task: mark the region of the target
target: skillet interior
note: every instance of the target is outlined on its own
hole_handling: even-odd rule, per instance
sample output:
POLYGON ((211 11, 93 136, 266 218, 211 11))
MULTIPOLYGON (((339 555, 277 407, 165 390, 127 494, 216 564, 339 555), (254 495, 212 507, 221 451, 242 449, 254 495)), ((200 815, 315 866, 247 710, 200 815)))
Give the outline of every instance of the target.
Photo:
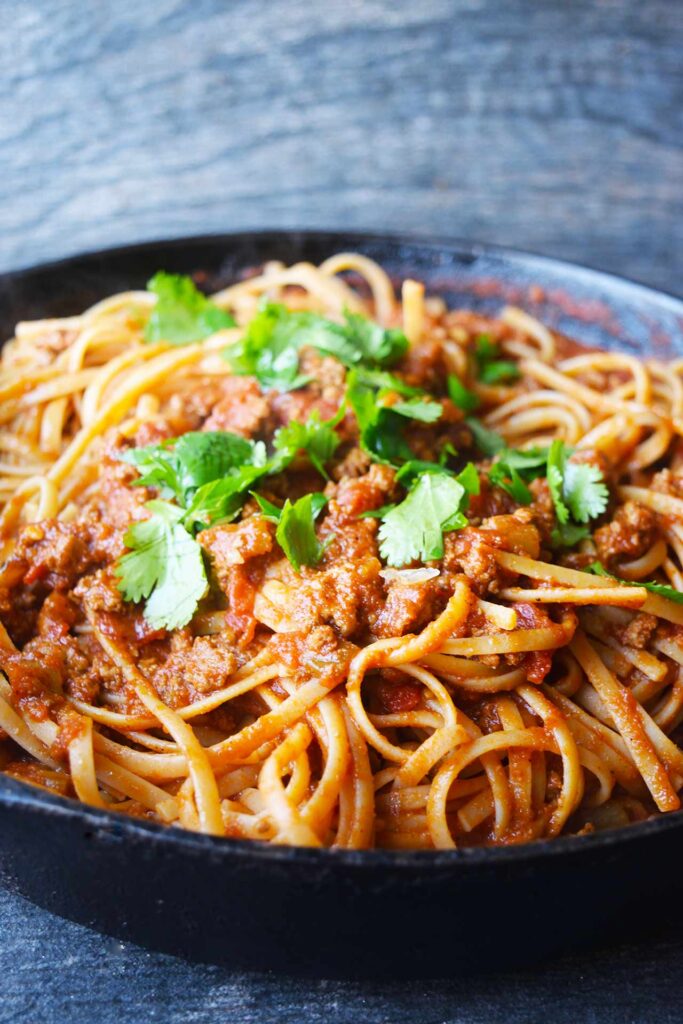
MULTIPOLYGON (((315 973, 442 973, 474 963, 520 962, 608 931, 621 921, 633 926, 646 920, 660 885, 672 900, 671 881, 683 850, 683 811, 622 830, 504 849, 476 849, 439 853, 309 851, 197 836, 91 809, 0 776, 0 870, 20 891, 41 905, 106 932, 181 955, 261 969, 278 968, 315 973), (517 939, 504 941, 501 931, 513 927, 517 939), (639 881, 646 871, 649 890, 639 881)), ((205 271, 209 288, 217 288, 266 259, 320 261, 334 252, 353 249, 375 258, 398 279, 409 274, 423 280, 449 303, 494 312, 507 302, 517 303, 557 330, 586 344, 667 358, 683 355, 683 302, 650 289, 566 263, 493 247, 364 235, 260 232, 147 244, 78 257, 0 277, 0 329, 6 338, 17 319, 76 313, 109 293, 143 285, 158 268, 179 272, 205 271)))

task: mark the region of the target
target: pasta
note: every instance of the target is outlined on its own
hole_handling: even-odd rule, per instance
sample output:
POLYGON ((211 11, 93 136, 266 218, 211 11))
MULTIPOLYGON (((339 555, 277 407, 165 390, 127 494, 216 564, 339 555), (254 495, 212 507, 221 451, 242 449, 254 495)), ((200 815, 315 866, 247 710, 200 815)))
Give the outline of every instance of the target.
POLYGON ((494 317, 448 308, 417 281, 405 280, 398 294, 383 268, 357 253, 340 253, 318 266, 272 264, 206 299, 188 279, 159 274, 146 290, 114 295, 76 317, 18 323, 0 363, 0 769, 9 776, 100 808, 214 835, 304 846, 426 850, 517 843, 617 826, 678 809, 683 778, 683 366, 579 348, 516 308, 494 317))

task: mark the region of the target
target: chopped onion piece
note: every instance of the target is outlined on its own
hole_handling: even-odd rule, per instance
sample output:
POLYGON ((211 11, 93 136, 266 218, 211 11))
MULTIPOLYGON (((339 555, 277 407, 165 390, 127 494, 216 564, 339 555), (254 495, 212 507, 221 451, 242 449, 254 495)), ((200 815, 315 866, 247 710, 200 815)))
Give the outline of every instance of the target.
POLYGON ((393 569, 389 568, 380 571, 379 575, 387 582, 396 582, 408 585, 422 583, 440 576, 439 570, 425 567, 416 569, 393 569))

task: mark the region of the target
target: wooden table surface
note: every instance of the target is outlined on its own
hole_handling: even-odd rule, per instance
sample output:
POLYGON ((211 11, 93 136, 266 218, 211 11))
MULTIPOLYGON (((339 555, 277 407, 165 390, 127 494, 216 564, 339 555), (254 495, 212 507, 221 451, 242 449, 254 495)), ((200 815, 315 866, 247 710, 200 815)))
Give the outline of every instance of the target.
MULTIPOLYGON (((606 268, 680 294, 683 290, 683 3, 675 0, 276 0, 0 0, 0 270, 118 243, 249 227, 348 227, 452 236, 509 244, 606 268)), ((0 1022, 201 1022, 389 1022, 482 1024, 681 1021, 683 928, 665 919, 658 937, 512 974, 457 977, 444 982, 342 983, 236 975, 218 968, 188 964, 117 943, 52 917, 0 888, 0 1022)))

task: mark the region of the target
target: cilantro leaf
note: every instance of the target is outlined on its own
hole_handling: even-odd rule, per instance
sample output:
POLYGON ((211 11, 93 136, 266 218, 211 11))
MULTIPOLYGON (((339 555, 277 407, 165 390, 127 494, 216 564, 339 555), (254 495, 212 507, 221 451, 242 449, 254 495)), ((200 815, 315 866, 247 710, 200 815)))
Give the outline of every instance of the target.
POLYGON ((190 277, 160 271, 148 282, 147 289, 157 295, 157 302, 152 311, 145 329, 145 341, 164 341, 174 345, 181 345, 201 340, 222 329, 235 326, 235 320, 230 314, 219 307, 198 290, 190 277))
POLYGON ((299 350, 303 347, 311 347, 324 354, 334 356, 346 366, 351 367, 361 363, 383 366, 392 364, 407 351, 408 342, 403 332, 394 329, 387 330, 359 315, 346 312, 343 325, 311 312, 291 311, 281 304, 267 303, 250 322, 243 338, 239 343, 225 350, 224 355, 236 373, 256 376, 263 387, 287 391, 303 386, 309 379, 299 374, 299 350))
POLYGON ((476 446, 483 455, 490 457, 495 455, 507 447, 502 436, 486 427, 478 420, 473 417, 466 417, 465 422, 472 434, 476 446))
POLYGON ((448 473, 423 473, 404 501, 390 509, 384 516, 379 529, 380 553, 389 565, 400 567, 416 560, 428 561, 443 557, 443 534, 448 531, 461 528, 467 524, 467 520, 460 508, 467 494, 464 485, 448 473))
POLYGON ((393 413, 410 419, 419 420, 420 422, 431 423, 435 422, 441 418, 443 411, 441 404, 438 402, 415 398, 407 401, 397 402, 387 407, 393 413))
POLYGON ((524 505, 530 504, 532 500, 532 495, 526 483, 545 475, 548 449, 536 447, 526 450, 516 449, 504 449, 498 455, 488 474, 491 483, 502 488, 519 504, 524 505))
MULTIPOLYGON (((424 460, 410 460, 402 465, 396 474, 396 482, 409 489, 420 475, 427 473, 438 474, 453 476, 463 487, 467 495, 478 495, 480 491, 480 483, 477 469, 472 462, 467 463, 463 469, 458 473, 448 469, 440 463, 429 462, 424 460)), ((376 515, 375 511, 364 515, 376 515)))
POLYGON ((408 384, 399 377, 387 371, 369 368, 365 366, 357 366, 355 370, 356 379, 368 388, 373 388, 384 393, 394 392, 406 398, 412 398, 425 397, 426 393, 423 389, 408 384))
POLYGON ((145 598, 145 617, 154 628, 174 629, 186 625, 194 615, 198 603, 207 592, 208 586, 201 547, 181 525, 182 510, 158 499, 147 503, 146 507, 153 513, 149 519, 132 524, 124 535, 124 542, 130 550, 117 561, 115 572, 119 580, 118 587, 126 600, 137 602, 145 598))
POLYGON ((565 525, 572 518, 580 523, 586 523, 602 514, 607 506, 609 493, 598 467, 587 463, 573 463, 569 461, 570 449, 559 439, 551 444, 547 458, 547 479, 555 507, 558 523, 565 525))
POLYGON ((563 442, 559 440, 554 440, 551 445, 548 452, 546 470, 546 476, 551 495, 553 501, 558 522, 563 525, 569 522, 570 512, 564 500, 564 472, 568 455, 566 448, 563 442))
POLYGON ((653 581, 628 581, 620 578, 608 572, 599 561, 595 561, 588 566, 586 570, 591 573, 617 581, 621 585, 643 588, 651 593, 665 598, 679 604, 683 604, 683 593, 668 584, 664 584, 653 581))
POLYGON ((254 442, 229 432, 187 432, 179 438, 175 444, 174 453, 179 469, 180 482, 185 492, 198 488, 225 475, 233 470, 249 464, 262 468, 266 465, 267 457, 264 442, 254 442))
POLYGON ((172 439, 161 444, 127 450, 120 456, 121 460, 135 466, 141 474, 135 485, 160 487, 162 497, 174 497, 182 505, 192 504, 194 491, 229 474, 238 474, 244 466, 257 467, 262 475, 269 470, 265 446, 262 442, 254 442, 229 432, 189 432, 176 439, 172 439))
POLYGON ((512 361, 499 358, 499 348, 497 344, 493 343, 489 335, 482 334, 475 339, 474 357, 477 369, 477 377, 482 383, 490 385, 517 380, 521 375, 517 365, 512 361))
POLYGON ((182 489, 178 473, 177 461, 174 453, 166 443, 128 449, 119 455, 119 459, 137 468, 140 475, 133 483, 134 486, 146 486, 158 488, 162 497, 167 498, 175 497, 182 500, 182 489))
POLYGON ((554 548, 562 547, 567 548, 573 547, 581 541, 590 537, 590 531, 587 526, 579 525, 568 523, 562 524, 558 523, 551 532, 551 542, 554 548))
POLYGON ((258 494, 253 494, 264 516, 269 521, 277 523, 276 540, 295 570, 299 573, 302 566, 315 566, 320 561, 327 545, 321 544, 315 533, 314 522, 327 503, 327 498, 321 493, 311 493, 292 503, 288 498, 281 509, 258 494))
POLYGON ((385 329, 376 323, 358 314, 347 312, 345 314, 347 329, 354 344, 361 354, 359 362, 388 366, 397 362, 408 351, 409 343, 403 331, 395 328, 385 329))
POLYGON ((447 379, 448 393, 451 400, 456 407, 466 412, 471 412, 477 409, 480 404, 480 400, 477 394, 473 391, 467 388, 456 375, 450 374, 447 379))
POLYGON ((271 467, 270 463, 265 466, 244 466, 234 470, 226 477, 208 482, 196 490, 182 520, 186 530, 192 531, 232 520, 236 517, 243 505, 249 490, 258 481, 269 472, 271 467))
POLYGON ((274 438, 274 449, 290 454, 293 459, 300 451, 305 451, 314 467, 325 479, 329 479, 324 465, 334 454, 340 443, 340 439, 334 428, 341 422, 345 412, 345 405, 342 405, 335 416, 325 421, 321 421, 319 412, 316 408, 304 424, 292 420, 277 431, 274 438))
POLYGON ((570 461, 565 466, 563 493, 567 504, 574 519, 581 523, 586 523, 602 514, 606 509, 609 497, 609 493, 599 468, 588 463, 574 463, 570 461))
POLYGON ((359 430, 361 448, 375 460, 393 465, 412 458, 412 452, 404 439, 402 417, 390 407, 381 405, 378 401, 378 393, 373 387, 366 384, 362 374, 354 370, 348 373, 346 398, 355 415, 359 430))

